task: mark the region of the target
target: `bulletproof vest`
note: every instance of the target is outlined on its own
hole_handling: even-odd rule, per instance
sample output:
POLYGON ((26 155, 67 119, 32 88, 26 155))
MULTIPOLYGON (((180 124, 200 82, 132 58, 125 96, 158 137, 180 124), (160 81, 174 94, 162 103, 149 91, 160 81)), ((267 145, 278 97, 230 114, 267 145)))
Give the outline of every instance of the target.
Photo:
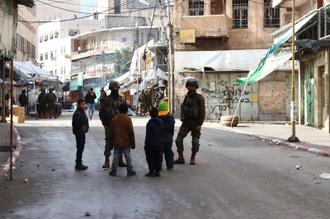
POLYGON ((56 100, 56 95, 53 93, 48 93, 47 98, 47 102, 50 103, 54 103, 56 100))
POLYGON ((145 102, 146 100, 145 94, 143 93, 142 92, 139 96, 139 102, 145 102))
POLYGON ((198 94, 195 94, 191 97, 188 96, 190 95, 186 95, 185 100, 183 104, 184 114, 186 118, 192 118, 197 119, 199 115, 199 107, 196 100, 198 94))
POLYGON ((47 97, 45 93, 40 93, 38 98, 38 102, 41 103, 46 103, 47 99, 47 97))
POLYGON ((113 99, 111 95, 104 97, 109 99, 109 104, 106 109, 110 111, 112 113, 116 115, 118 112, 119 114, 119 106, 123 103, 123 99, 119 94, 117 100, 113 99))

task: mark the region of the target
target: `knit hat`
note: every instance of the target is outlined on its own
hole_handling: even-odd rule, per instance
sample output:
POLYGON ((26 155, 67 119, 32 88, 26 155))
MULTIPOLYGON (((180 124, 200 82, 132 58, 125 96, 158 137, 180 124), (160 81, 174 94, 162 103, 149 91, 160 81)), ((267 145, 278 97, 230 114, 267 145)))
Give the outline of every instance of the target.
POLYGON ((159 111, 168 111, 168 103, 165 101, 162 102, 158 105, 159 111))
POLYGON ((126 103, 122 103, 119 107, 119 113, 127 113, 128 111, 128 107, 126 103))

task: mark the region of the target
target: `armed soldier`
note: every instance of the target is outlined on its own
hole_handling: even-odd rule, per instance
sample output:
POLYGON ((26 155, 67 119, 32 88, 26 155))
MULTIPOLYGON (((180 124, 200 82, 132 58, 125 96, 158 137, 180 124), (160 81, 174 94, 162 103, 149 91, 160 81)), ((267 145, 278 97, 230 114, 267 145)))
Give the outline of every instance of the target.
POLYGON ((39 108, 38 113, 39 114, 39 118, 43 118, 42 117, 46 118, 46 112, 47 98, 47 94, 45 93, 45 89, 43 88, 40 89, 41 92, 38 97, 39 108))
POLYGON ((55 107, 56 98, 57 98, 55 94, 53 92, 54 88, 52 87, 49 88, 49 93, 47 95, 47 101, 49 117, 51 120, 52 116, 52 112, 54 113, 54 117, 55 119, 57 118, 56 105, 55 107))
POLYGON ((145 95, 145 103, 146 107, 144 108, 146 108, 146 112, 148 111, 150 115, 150 110, 152 105, 151 100, 151 95, 148 90, 149 89, 145 89, 144 91, 145 95))
POLYGON ((145 95, 144 90, 141 90, 141 92, 138 98, 140 106, 141 117, 144 113, 145 116, 146 112, 146 93, 145 95))
MULTIPOLYGON (((111 81, 109 85, 109 89, 111 90, 111 94, 105 97, 104 98, 102 103, 100 107, 99 116, 105 129, 105 140, 106 142, 104 154, 105 156, 105 162, 102 167, 103 168, 107 168, 110 166, 109 163, 109 158, 111 154, 110 145, 109 146, 110 134, 110 127, 111 121, 114 116, 119 113, 119 107, 124 101, 124 99, 119 95, 118 91, 120 87, 118 82, 116 81, 111 81)), ((126 165, 123 160, 123 154, 121 154, 119 161, 118 166, 125 167, 126 167, 126 165)))
POLYGON ((195 164, 195 156, 199 149, 199 141, 201 133, 201 127, 204 121, 205 115, 205 101, 202 95, 196 93, 196 89, 199 87, 196 79, 192 78, 187 80, 186 85, 188 92, 181 107, 181 118, 182 124, 180 128, 179 132, 175 141, 177 146, 177 150, 180 157, 173 163, 178 164, 184 164, 185 160, 183 154, 184 149, 183 144, 183 140, 189 132, 191 132, 192 138, 192 152, 190 162, 190 164, 195 164))

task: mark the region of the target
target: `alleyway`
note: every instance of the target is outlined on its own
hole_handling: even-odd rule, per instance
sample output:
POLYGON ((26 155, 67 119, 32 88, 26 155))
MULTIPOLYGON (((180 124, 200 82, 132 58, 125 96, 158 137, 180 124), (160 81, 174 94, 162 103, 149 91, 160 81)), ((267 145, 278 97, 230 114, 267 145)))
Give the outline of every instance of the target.
MULTIPOLYGON (((23 141, 24 149, 15 166, 13 181, 9 181, 5 178, 0 180, 0 218, 83 218, 88 210, 93 218, 225 218, 327 218, 330 205, 328 193, 330 186, 330 181, 322 180, 317 176, 323 173, 329 173, 329 158, 279 145, 270 145, 250 137, 211 128, 202 128, 201 147, 196 159, 197 165, 176 165, 173 172, 163 170, 161 178, 148 178, 143 175, 148 171, 143 146, 146 118, 133 118, 137 148, 131 152, 134 169, 138 172, 136 177, 126 177, 126 168, 120 168, 116 177, 111 177, 101 167, 103 163, 104 130, 96 114, 91 122, 83 159, 85 165, 89 166, 88 171, 74 171, 75 149, 75 140, 71 130, 71 114, 66 114, 55 120, 37 120, 29 119, 23 124, 17 125, 23 141), (295 165, 300 165, 304 168, 298 171, 295 165), (24 179, 28 179, 28 183, 24 183, 24 179)), ((185 159, 189 159, 191 136, 185 138, 185 159)), ((177 125, 175 135, 179 128, 177 125)))

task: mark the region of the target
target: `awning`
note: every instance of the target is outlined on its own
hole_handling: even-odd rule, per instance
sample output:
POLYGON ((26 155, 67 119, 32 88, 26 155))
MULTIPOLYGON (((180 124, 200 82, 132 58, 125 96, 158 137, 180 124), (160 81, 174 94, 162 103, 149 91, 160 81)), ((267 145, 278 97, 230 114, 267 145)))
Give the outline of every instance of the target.
POLYGON ((198 72, 221 71, 225 72, 240 71, 244 71, 246 72, 258 65, 260 61, 264 56, 267 51, 266 49, 259 49, 255 50, 243 50, 209 51, 179 51, 175 52, 175 64, 176 62, 175 71, 178 72, 198 72))
POLYGON ((168 73, 163 71, 159 68, 157 68, 156 71, 156 76, 158 76, 158 77, 167 81, 168 79, 168 73))
POLYGON ((21 78, 26 79, 48 80, 52 80, 56 81, 57 80, 57 76, 54 76, 35 65, 30 61, 22 62, 15 62, 14 60, 13 65, 15 74, 19 75, 21 78))
MULTIPOLYGON (((122 75, 117 78, 113 79, 113 81, 117 81, 120 85, 121 86, 126 83, 128 82, 129 78, 129 72, 126 73, 122 75)), ((109 83, 105 86, 104 90, 107 91, 109 90, 109 84, 111 83, 109 83)))

